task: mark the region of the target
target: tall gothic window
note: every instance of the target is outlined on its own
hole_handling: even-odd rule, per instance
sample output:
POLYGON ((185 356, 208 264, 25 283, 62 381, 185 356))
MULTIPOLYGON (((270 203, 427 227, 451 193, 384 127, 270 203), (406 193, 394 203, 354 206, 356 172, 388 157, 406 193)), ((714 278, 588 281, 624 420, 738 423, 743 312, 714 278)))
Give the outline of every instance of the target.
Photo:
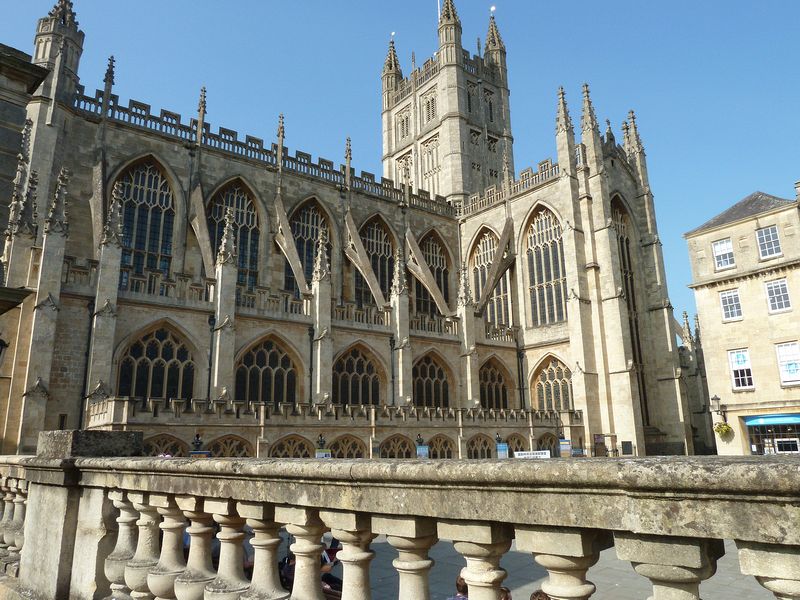
POLYGON ((445 408, 449 406, 449 384, 447 374, 444 368, 436 358, 429 354, 416 362, 412 368, 413 392, 413 401, 416 406, 439 407, 445 408))
POLYGON ((527 251, 532 325, 537 326, 560 322, 566 320, 566 280, 562 232, 561 226, 552 212, 546 209, 541 209, 534 215, 527 233, 527 251))
POLYGON ((627 307, 634 370, 637 378, 642 414, 645 425, 649 425, 649 413, 645 377, 643 366, 643 356, 636 298, 634 261, 632 247, 632 236, 634 232, 629 215, 617 197, 612 202, 612 222, 617 236, 619 259, 624 295, 627 307))
MULTIPOLYGON (((313 272, 317 244, 322 230, 328 230, 328 225, 323 212, 315 200, 309 200, 296 210, 290 219, 290 225, 296 247, 303 269, 306 280, 310 282, 313 272)), ((285 266, 284 290, 298 292, 294 274, 287 260, 285 266)), ((330 242, 327 249, 328 259, 330 260, 331 247, 330 242)))
POLYGON ((159 327, 130 344, 121 358, 118 373, 117 395, 147 398, 177 398, 188 399, 193 397, 194 365, 192 353, 183 340, 169 329, 165 327, 159 327))
MULTIPOLYGON (((424 238, 420 245, 423 257, 429 268, 437 285, 442 293, 446 303, 449 303, 449 283, 448 279, 449 273, 447 255, 442 244, 436 235, 431 233, 424 238)), ((432 315, 438 314, 438 307, 429 292, 415 277, 413 281, 414 289, 414 307, 417 314, 422 313, 432 315)))
POLYGON ((165 275, 169 273, 172 259, 173 229, 175 214, 173 192, 162 169, 152 160, 144 160, 132 166, 121 175, 119 180, 122 184, 123 244, 121 265, 130 268, 123 270, 120 280, 120 289, 127 289, 129 272, 136 275, 143 275, 145 271, 159 271, 165 275))
POLYGON ((226 186, 213 197, 208 207, 207 222, 212 247, 216 255, 222 239, 224 228, 225 215, 227 208, 232 208, 234 213, 235 237, 238 267, 237 284, 251 289, 257 284, 259 255, 259 238, 260 234, 258 218, 253 198, 240 183, 235 182, 226 186))
MULTIPOLYGON (((473 250, 472 257, 473 281, 474 294, 476 299, 480 298, 487 283, 488 274, 498 246, 499 240, 493 232, 485 230, 478 240, 473 250)), ((498 327, 511 325, 509 306, 510 273, 506 271, 492 292, 485 310, 486 321, 498 327)))
POLYGON ((480 368, 479 373, 480 399, 482 408, 489 409, 508 409, 508 387, 505 374, 494 359, 490 359, 480 368))
POLYGON ((252 403, 262 403, 273 404, 277 409, 280 403, 292 403, 296 401, 297 382, 298 376, 297 369, 290 357, 274 339, 267 339, 258 343, 242 355, 236 366, 236 399, 252 403))
POLYGON ((378 405, 380 401, 380 378, 377 366, 372 359, 358 348, 352 348, 343 354, 335 363, 333 367, 333 403, 344 405, 378 405))
MULTIPOLYGON (((371 220, 361 228, 360 237, 370 261, 373 270, 384 296, 389 296, 393 274, 394 262, 393 254, 394 250, 391 235, 382 220, 376 217, 371 220)), ((374 300, 367 282, 359 272, 355 271, 355 295, 356 303, 360 306, 366 304, 374 304, 374 300)))
POLYGON ((572 375, 570 369, 556 358, 553 357, 544 362, 534 377, 534 385, 535 389, 533 394, 539 410, 546 410, 567 411, 573 409, 572 375))

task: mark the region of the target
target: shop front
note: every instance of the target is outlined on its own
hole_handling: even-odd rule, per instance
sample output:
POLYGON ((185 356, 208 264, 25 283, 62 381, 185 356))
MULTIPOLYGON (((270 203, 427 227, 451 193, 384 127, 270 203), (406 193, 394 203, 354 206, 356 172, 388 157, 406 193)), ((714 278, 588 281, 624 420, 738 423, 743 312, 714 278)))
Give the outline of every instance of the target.
POLYGON ((744 422, 748 432, 751 455, 777 454, 800 454, 800 413, 790 414, 764 415, 745 417, 744 422))

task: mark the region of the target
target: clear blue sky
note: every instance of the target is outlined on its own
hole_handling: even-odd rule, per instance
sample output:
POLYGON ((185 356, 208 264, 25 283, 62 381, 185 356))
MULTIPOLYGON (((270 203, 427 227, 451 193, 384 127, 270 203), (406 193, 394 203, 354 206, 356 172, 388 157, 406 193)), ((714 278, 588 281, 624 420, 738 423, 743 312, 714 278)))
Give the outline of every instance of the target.
MULTIPOLYGON (((792 0, 749 1, 737 0, 606 1, 540 2, 528 0, 495 0, 497 21, 507 48, 517 171, 555 154, 554 129, 556 89, 563 84, 576 124, 579 118, 581 83, 589 81, 599 119, 610 118, 617 132, 629 109, 635 109, 647 153, 672 302, 677 312, 694 309, 687 252, 683 234, 755 190, 794 199, 794 181, 800 179, 800 79, 798 75, 800 2, 792 0)), ((195 112, 200 85, 208 87, 208 119, 215 130, 219 125, 271 141, 279 112, 286 114, 287 145, 341 163, 345 136, 352 136, 355 168, 381 174, 380 72, 392 30, 405 73, 409 72, 412 49, 419 64, 436 50, 436 0, 340 0, 248 1, 176 0, 76 0, 75 7, 86 40, 79 76, 90 93, 101 86, 108 54, 118 58, 115 91, 125 103, 129 97, 180 113, 187 119, 195 112)), ((51 9, 50 0, 0 0, 0 42, 31 52, 36 19, 51 9)), ((464 45, 473 52, 477 37, 485 38, 491 1, 455 0, 464 28, 464 45)))

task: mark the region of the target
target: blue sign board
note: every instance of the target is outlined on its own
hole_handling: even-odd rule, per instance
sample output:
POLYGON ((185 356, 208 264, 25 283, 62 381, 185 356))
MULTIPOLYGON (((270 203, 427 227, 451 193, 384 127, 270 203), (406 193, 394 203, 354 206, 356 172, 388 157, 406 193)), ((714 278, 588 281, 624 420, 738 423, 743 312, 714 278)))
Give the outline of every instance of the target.
POLYGON ((416 452, 417 458, 424 459, 429 459, 429 445, 418 445, 416 448, 416 452))
POLYGON ((507 443, 496 443, 497 459, 505 459, 509 458, 509 447, 507 443))

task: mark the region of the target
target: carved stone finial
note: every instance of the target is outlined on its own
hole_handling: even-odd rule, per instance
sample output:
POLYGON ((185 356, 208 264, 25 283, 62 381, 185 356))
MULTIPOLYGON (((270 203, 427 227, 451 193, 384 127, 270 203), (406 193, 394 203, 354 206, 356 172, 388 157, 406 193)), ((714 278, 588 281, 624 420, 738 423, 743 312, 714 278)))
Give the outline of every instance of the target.
POLYGON ((104 79, 104 83, 109 90, 114 84, 115 82, 115 59, 113 55, 111 55, 108 60, 107 68, 104 79))
POLYGON ((629 140, 631 151, 635 154, 644 153, 643 145, 638 131, 638 127, 636 121, 636 116, 633 110, 630 110, 628 114, 628 118, 630 130, 629 132, 630 140, 629 140))
POLYGON ((462 263, 462 266, 459 270, 459 284, 457 302, 459 306, 468 306, 472 304, 471 291, 469 281, 469 272, 466 263, 462 263))
MULTIPOLYGON (((616 142, 610 120, 606 119, 605 142, 616 145, 616 142)), ((626 125, 627 124, 623 123, 623 132, 625 129, 626 125)))
POLYGON ((33 121, 27 118, 23 127, 21 142, 20 153, 26 163, 28 163, 30 159, 30 144, 33 125, 33 121))
POLYGON ((599 132, 599 127, 590 96, 589 84, 585 83, 583 85, 583 108, 581 122, 581 128, 583 132, 599 132))
POLYGON ((352 159, 352 155, 351 138, 348 136, 346 139, 345 158, 348 164, 349 164, 352 159))
POLYGON ((485 52, 488 52, 494 50, 505 50, 505 47, 501 37, 493 14, 490 16, 488 32, 486 37, 485 52))
POLYGON ((36 171, 31 170, 28 179, 27 188, 23 197, 15 208, 13 199, 9 219, 9 232, 13 235, 25 235, 35 238, 38 230, 37 222, 38 218, 36 201, 37 197, 38 175, 36 171))
POLYGON ((206 112, 207 107, 206 92, 206 87, 202 85, 200 92, 198 107, 198 113, 204 116, 206 112))
POLYGON ((279 113, 279 122, 277 132, 277 136, 279 140, 280 145, 283 146, 283 141, 285 137, 285 132, 284 117, 283 113, 279 113))
POLYGON ((693 341, 692 331, 690 326, 689 319, 687 311, 683 311, 682 315, 683 319, 682 330, 684 343, 687 343, 693 341))
POLYGON ((460 20, 457 13, 454 2, 453 0, 445 0, 441 9, 439 24, 440 26, 447 23, 453 23, 460 24, 460 20))
POLYGON ((384 65, 383 72, 384 74, 391 73, 402 75, 398 57, 396 52, 394 40, 390 38, 388 53, 384 65))
POLYGON ((235 263, 236 257, 235 239, 234 218, 234 212, 232 207, 227 207, 225 215, 223 233, 217 257, 217 265, 231 263, 235 263))
POLYGON ((701 339, 700 332, 701 332, 700 328, 699 315, 695 313, 694 320, 694 324, 695 328, 694 337, 695 341, 699 344, 701 339))
POLYGON ((319 227, 319 236, 316 247, 316 251, 312 276, 312 281, 321 281, 330 277, 330 268, 328 260, 328 254, 327 250, 328 242, 328 232, 327 227, 319 227))
POLYGON ((392 295, 396 296, 408 293, 406 274, 405 272, 406 268, 402 252, 398 247, 395 251, 394 260, 394 269, 391 290, 392 295))
POLYGON ((566 102, 565 93, 563 86, 560 86, 558 92, 557 116, 556 119, 556 134, 574 130, 573 126, 566 102))
POLYGON ((122 243, 123 230, 122 217, 122 205, 124 201, 123 185, 121 181, 117 181, 114 186, 112 193, 112 201, 110 203, 101 241, 101 245, 105 245, 112 244, 121 247, 122 243))
POLYGON ((48 14, 49 17, 57 19, 61 25, 73 25, 77 28, 78 24, 73 6, 72 0, 58 0, 48 14))
POLYGON ((69 181, 69 172, 66 167, 62 167, 59 174, 56 187, 55 194, 46 218, 44 230, 45 235, 59 234, 67 237, 69 232, 68 222, 67 185, 69 181))

